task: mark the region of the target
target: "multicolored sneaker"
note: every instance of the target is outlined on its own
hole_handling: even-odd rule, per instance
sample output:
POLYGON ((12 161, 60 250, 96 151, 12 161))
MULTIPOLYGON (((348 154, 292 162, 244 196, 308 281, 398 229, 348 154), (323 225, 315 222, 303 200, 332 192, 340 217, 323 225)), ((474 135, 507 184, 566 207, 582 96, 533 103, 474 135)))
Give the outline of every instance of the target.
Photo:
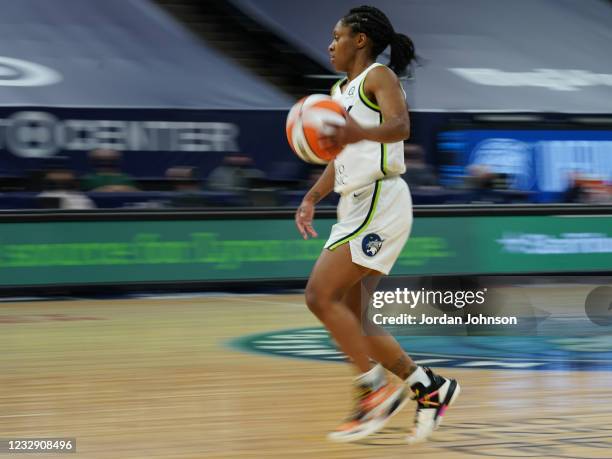
POLYGON ((358 440, 363 438, 382 429, 389 419, 401 409, 409 399, 405 385, 394 385, 387 383, 376 390, 372 390, 371 386, 356 386, 356 406, 352 414, 339 426, 332 432, 328 434, 328 439, 337 442, 349 442, 358 440))
POLYGON ((432 432, 439 427, 446 411, 456 400, 460 392, 460 386, 455 379, 448 379, 438 375, 428 368, 423 368, 432 383, 426 387, 423 383, 419 382, 411 386, 414 395, 412 398, 417 401, 415 424, 413 431, 407 436, 406 441, 410 444, 414 444, 422 442, 428 439, 432 432))

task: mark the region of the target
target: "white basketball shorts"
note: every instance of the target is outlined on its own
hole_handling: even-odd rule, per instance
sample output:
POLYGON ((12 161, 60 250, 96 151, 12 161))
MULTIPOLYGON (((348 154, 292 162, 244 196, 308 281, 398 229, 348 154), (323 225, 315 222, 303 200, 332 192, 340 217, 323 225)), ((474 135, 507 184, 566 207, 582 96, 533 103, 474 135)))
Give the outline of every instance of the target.
POLYGON ((350 246, 351 256, 354 263, 380 272, 384 274, 388 274, 399 256, 410 234, 413 218, 411 196, 406 182, 400 176, 396 176, 379 180, 362 188, 341 196, 337 209, 338 221, 332 228, 330 236, 325 245, 326 249, 332 250, 348 242, 350 246))

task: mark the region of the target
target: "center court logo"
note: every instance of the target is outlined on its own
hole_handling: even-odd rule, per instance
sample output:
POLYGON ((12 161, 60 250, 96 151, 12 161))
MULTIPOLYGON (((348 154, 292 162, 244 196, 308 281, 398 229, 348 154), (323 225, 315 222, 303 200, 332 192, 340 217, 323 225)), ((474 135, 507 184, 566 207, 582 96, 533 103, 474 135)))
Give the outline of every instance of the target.
MULTIPOLYGON (((612 371, 612 337, 600 336, 573 338, 560 338, 541 336, 397 336, 399 343, 419 364, 440 367, 455 367, 467 369, 514 370, 612 371)), ((333 362, 346 362, 346 357, 333 344, 326 330, 319 328, 302 328, 277 331, 241 337, 231 341, 229 345, 240 350, 273 356, 333 362)))
POLYGON ((48 67, 32 62, 14 58, 0 56, 0 86, 26 87, 51 85, 57 83, 63 79, 60 73, 48 67))

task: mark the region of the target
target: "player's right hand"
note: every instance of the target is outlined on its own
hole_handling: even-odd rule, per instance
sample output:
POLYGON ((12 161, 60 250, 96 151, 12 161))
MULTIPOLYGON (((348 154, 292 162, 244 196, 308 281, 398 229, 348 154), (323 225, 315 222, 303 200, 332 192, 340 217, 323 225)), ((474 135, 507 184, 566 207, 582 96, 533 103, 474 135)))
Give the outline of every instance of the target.
POLYGON ((300 205, 296 211, 295 218, 295 222, 298 230, 304 239, 305 241, 310 237, 317 237, 318 235, 314 229, 313 230, 312 223, 314 218, 315 208, 314 204, 310 201, 304 200, 300 205))

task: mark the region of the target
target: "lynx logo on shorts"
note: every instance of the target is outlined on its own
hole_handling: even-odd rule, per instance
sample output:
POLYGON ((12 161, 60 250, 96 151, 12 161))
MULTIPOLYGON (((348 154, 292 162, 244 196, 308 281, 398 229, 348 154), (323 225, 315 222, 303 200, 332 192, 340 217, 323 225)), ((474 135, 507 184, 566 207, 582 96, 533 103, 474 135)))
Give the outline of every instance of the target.
POLYGON ((371 257, 375 256, 378 253, 382 246, 383 241, 380 236, 374 233, 370 233, 363 238, 362 245, 363 252, 368 256, 371 257))

